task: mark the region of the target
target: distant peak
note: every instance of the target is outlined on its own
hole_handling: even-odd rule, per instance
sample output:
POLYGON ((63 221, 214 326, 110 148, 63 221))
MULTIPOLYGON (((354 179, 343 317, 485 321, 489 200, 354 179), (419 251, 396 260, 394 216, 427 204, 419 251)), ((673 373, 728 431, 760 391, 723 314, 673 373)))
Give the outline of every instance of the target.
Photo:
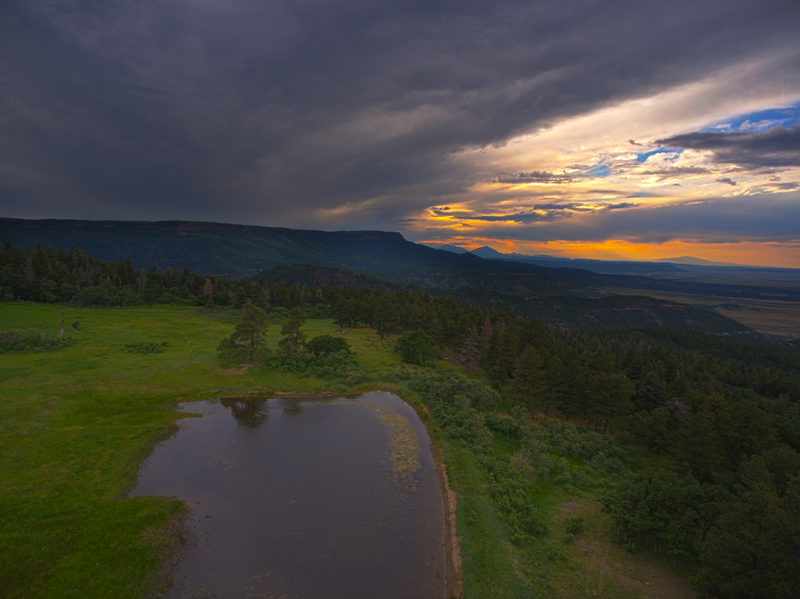
POLYGON ((442 250, 457 254, 465 254, 469 251, 461 247, 443 243, 425 243, 421 245, 425 245, 434 249, 442 250))
POLYGON ((500 252, 488 246, 483 246, 469 252, 482 258, 487 258, 506 257, 507 255, 500 252))
POLYGON ((665 262, 677 264, 681 264, 703 266, 745 266, 737 263, 732 263, 712 261, 689 256, 680 256, 682 257, 666 258, 652 260, 655 262, 665 262))

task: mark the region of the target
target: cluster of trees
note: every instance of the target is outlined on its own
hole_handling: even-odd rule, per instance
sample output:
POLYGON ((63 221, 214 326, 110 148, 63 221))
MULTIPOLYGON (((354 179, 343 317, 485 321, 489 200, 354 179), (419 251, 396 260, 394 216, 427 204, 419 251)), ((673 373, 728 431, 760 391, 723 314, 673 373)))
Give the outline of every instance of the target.
MULTIPOLYGON (((240 319, 230 337, 222 340, 218 347, 218 354, 221 360, 233 363, 266 363, 271 355, 271 351, 266 342, 266 336, 268 329, 267 314, 263 308, 248 302, 243 305, 240 319)), ((300 307, 295 307, 288 313, 288 317, 281 327, 281 334, 285 336, 277 345, 285 354, 296 354, 304 350, 307 338, 301 327, 307 322, 307 316, 300 307)), ((320 341, 311 344, 317 357, 326 352, 331 345, 320 341)))
POLYGON ((358 366, 354 352, 344 338, 327 334, 317 336, 309 340, 302 329, 308 317, 299 306, 289 310, 279 332, 285 337, 280 340, 275 355, 265 342, 268 329, 267 314, 264 309, 247 302, 242 308, 241 317, 230 336, 220 342, 217 349, 219 360, 224 363, 246 363, 267 365, 284 371, 310 375, 328 379, 345 379, 352 384, 365 376, 358 366))
POLYGON ((702 548, 700 555, 702 566, 695 582, 710 596, 734 599, 765 599, 770 598, 789 599, 796 596, 800 587, 800 455, 782 444, 754 456, 742 464, 737 472, 730 497, 717 505, 714 531, 702 548))
MULTIPOLYGON (((288 286, 258 282, 247 279, 236 280, 223 276, 201 275, 184 266, 183 270, 135 267, 131 259, 107 263, 89 255, 84 251, 74 247, 69 250, 46 248, 39 244, 30 249, 18 248, 7 241, 0 249, 0 300, 20 300, 55 303, 72 303, 88 306, 125 306, 162 303, 241 307, 248 302, 268 310, 272 306, 290 308, 306 304, 313 305, 322 300, 318 288, 309 288, 296 284, 288 286)), ((328 317, 328 313, 318 315, 328 317)))
POLYGON ((667 552, 675 557, 692 558, 699 551, 701 565, 695 583, 710 596, 743 599, 795 597, 800 584, 800 455, 785 445, 778 445, 743 462, 738 469, 732 485, 702 484, 690 476, 681 477, 672 471, 652 468, 623 476, 602 495, 603 509, 615 519, 618 533, 632 546, 637 542, 652 546, 654 552, 661 552, 665 543, 667 552))
POLYGON ((676 557, 691 557, 693 541, 700 535, 702 542, 706 540, 707 534, 718 519, 722 503, 727 496, 725 488, 719 485, 701 484, 692 475, 681 476, 667 469, 648 468, 642 471, 626 474, 600 496, 604 510, 613 517, 617 525, 617 535, 624 535, 624 539, 634 548, 637 535, 647 548, 652 543, 654 553, 662 552, 665 540, 667 553, 676 557))
POLYGON ((110 306, 160 302, 165 303, 177 302, 199 292, 205 281, 186 267, 181 274, 169 268, 160 274, 155 267, 147 271, 142 268, 136 269, 130 259, 108 264, 75 247, 67 251, 63 248, 56 250, 38 244, 29 250, 15 247, 7 241, 0 251, 0 297, 5 300, 16 299, 43 302, 72 302, 85 305, 110 306))

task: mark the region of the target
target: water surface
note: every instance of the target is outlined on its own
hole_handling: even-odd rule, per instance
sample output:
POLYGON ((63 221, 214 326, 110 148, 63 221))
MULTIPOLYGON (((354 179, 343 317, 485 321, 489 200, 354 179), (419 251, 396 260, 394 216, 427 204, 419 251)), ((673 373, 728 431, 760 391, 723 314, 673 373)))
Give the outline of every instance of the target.
POLYGON ((195 510, 189 524, 197 543, 178 563, 172 597, 248 597, 324 599, 394 598, 438 598, 446 595, 443 500, 426 430, 411 407, 391 393, 373 392, 357 396, 326 399, 257 399, 239 398, 183 404, 183 410, 204 415, 183 420, 180 432, 159 446, 143 466, 133 495, 177 496, 195 510))

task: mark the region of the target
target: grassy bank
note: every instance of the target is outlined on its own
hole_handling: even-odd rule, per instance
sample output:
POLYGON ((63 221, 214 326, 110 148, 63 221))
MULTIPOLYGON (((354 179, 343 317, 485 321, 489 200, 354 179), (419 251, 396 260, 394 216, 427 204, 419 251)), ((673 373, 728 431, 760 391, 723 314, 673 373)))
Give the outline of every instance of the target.
MULTIPOLYGON (((345 336, 357 353, 364 376, 354 381, 327 381, 262 369, 220 368, 215 357, 216 345, 233 330, 230 316, 192 308, 162 306, 127 309, 64 308, 67 325, 79 320, 78 332, 67 332, 73 343, 54 350, 0 354, 0 597, 134 597, 157 595, 167 581, 158 578, 163 564, 180 550, 183 503, 165 498, 127 498, 140 464, 156 443, 177 429, 177 403, 227 394, 287 392, 346 392, 393 385, 411 400, 420 398, 405 385, 416 369, 402 365, 387 340, 382 341, 371 331, 354 330, 345 336), (160 348, 161 353, 136 353, 135 347, 160 348)), ((595 486, 567 488, 541 480, 527 491, 547 522, 548 534, 512 543, 493 499, 491 484, 474 451, 465 443, 438 433, 453 487, 458 495, 458 524, 464 556, 464 593, 466 597, 649 597, 648 589, 668 590, 665 580, 681 581, 681 576, 645 551, 630 551, 613 542, 612 526, 594 505, 595 486), (565 543, 564 514, 581 513, 586 518, 585 532, 565 543)), ((62 307, 11 302, 0 304, 0 331, 25 330, 58 335, 62 307)), ((336 330, 331 321, 313 320, 303 327, 309 337, 336 330)), ((501 457, 516 449, 515 441, 497 436, 490 450, 501 457)), ((273 324, 268 343, 274 348, 280 336, 273 324)))
MULTIPOLYGON (((162 307, 131 309, 65 309, 67 324, 79 321, 78 332, 68 332, 74 343, 56 351, 0 354, 0 546, 0 597, 76 596, 115 597, 134 597, 157 588, 156 574, 165 555, 177 550, 175 536, 161 534, 184 508, 180 502, 157 498, 124 499, 133 484, 139 465, 157 441, 169 435, 182 415, 174 410, 179 402, 221 393, 288 390, 305 392, 336 391, 329 383, 263 371, 222 370, 216 363, 215 347, 231 330, 231 324, 193 309, 162 307), (129 351, 126 344, 148 341, 163 345, 163 353, 142 354, 129 351)), ((4 303, 0 312, 0 330, 26 330, 57 335, 60 328, 60 307, 34 304, 4 303)), ((360 348, 371 368, 381 367, 384 359, 366 349, 368 334, 357 333, 347 337, 360 348)), ((310 334, 333 330, 331 322, 315 321, 306 327, 310 334)), ((273 329, 270 341, 273 345, 280 335, 273 329)))

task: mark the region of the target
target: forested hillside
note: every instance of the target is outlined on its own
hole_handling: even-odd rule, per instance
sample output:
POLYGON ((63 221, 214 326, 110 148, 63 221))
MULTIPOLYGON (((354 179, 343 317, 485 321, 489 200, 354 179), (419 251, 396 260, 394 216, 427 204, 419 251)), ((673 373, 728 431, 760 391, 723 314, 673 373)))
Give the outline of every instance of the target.
MULTIPOLYGON (((38 244, 28 251, 7 242, 0 250, 0 298, 50 302, 70 302, 86 306, 126 306, 159 303, 188 302, 206 304, 210 298, 217 305, 242 304, 235 296, 240 286, 249 289, 255 283, 248 279, 236 280, 224 276, 202 275, 184 266, 181 270, 137 267, 130 256, 125 260, 107 263, 78 248, 53 250, 38 244)), ((439 297, 452 297, 491 309, 506 309, 516 316, 539 319, 552 325, 591 329, 614 327, 671 326, 754 339, 760 337, 754 331, 714 312, 680 304, 645 297, 615 296, 604 298, 554 297, 542 298, 503 294, 483 289, 463 289, 456 291, 430 290, 439 297)), ((363 274, 330 267, 311 265, 280 265, 257 275, 255 284, 283 283, 309 288, 304 293, 316 293, 318 288, 329 286, 362 287, 386 290, 417 287, 396 281, 392 282, 363 274)), ((515 277, 508 273, 498 276, 501 280, 513 282, 515 277)), ((358 322, 368 322, 372 317, 359 312, 358 322)), ((484 279, 474 282, 479 285, 488 283, 484 279)), ((515 284, 518 291, 524 280, 515 284)))
POLYGON ((597 273, 584 268, 539 265, 516 261, 482 259, 470 253, 458 254, 410 242, 397 233, 377 231, 321 231, 183 221, 144 222, 65 220, 32 220, 0 218, 0 242, 10 241, 14 246, 30 249, 37 245, 70 248, 74 246, 110 264, 131 257, 136 266, 179 269, 188 265, 191 271, 231 277, 251 276, 279 265, 301 264, 352 270, 380 279, 428 288, 446 290, 469 289, 486 290, 523 298, 556 296, 601 297, 610 288, 638 290, 643 293, 678 293, 723 298, 800 301, 800 289, 790 284, 765 286, 737 284, 731 274, 731 284, 710 284, 699 280, 681 281, 597 273))

